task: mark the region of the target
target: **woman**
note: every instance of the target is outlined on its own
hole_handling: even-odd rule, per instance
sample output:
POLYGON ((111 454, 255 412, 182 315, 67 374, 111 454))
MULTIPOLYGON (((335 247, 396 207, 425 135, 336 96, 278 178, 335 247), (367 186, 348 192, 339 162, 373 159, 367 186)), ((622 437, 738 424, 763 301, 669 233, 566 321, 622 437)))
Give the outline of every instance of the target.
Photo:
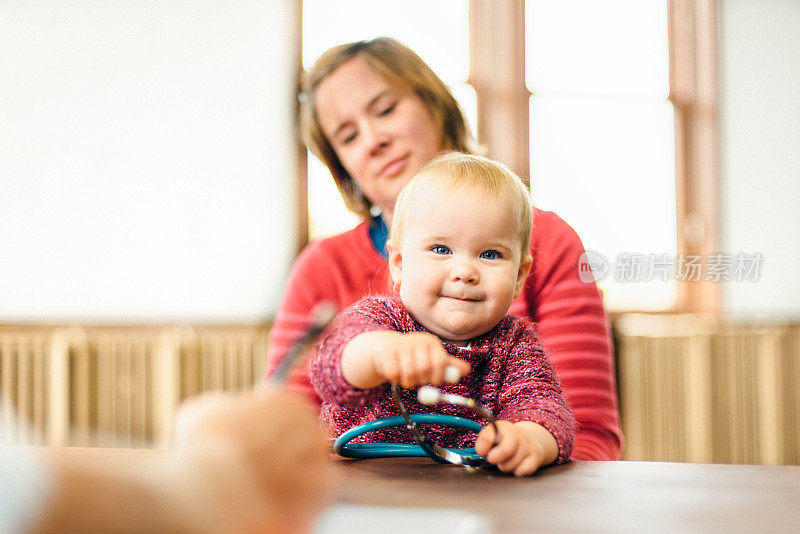
MULTIPOLYGON (((433 71, 412 51, 393 39, 380 38, 334 47, 321 56, 304 78, 300 130, 307 145, 329 168, 349 209, 363 216, 365 221, 349 232, 311 243, 299 256, 293 268, 270 334, 268 374, 272 373, 293 344, 307 329, 314 306, 326 300, 343 308, 368 295, 391 292, 386 260, 385 244, 395 201, 401 189, 422 166, 443 150, 475 152, 477 148, 454 98, 433 71)), ((613 355, 608 324, 597 285, 580 281, 578 267, 584 248, 575 232, 553 213, 535 209, 531 245, 533 265, 523 291, 511 306, 510 314, 530 316, 538 325, 543 343, 559 375, 578 424, 572 459, 619 459, 622 443, 615 387, 613 355)), ((293 379, 294 387, 315 397, 304 368, 293 379)))

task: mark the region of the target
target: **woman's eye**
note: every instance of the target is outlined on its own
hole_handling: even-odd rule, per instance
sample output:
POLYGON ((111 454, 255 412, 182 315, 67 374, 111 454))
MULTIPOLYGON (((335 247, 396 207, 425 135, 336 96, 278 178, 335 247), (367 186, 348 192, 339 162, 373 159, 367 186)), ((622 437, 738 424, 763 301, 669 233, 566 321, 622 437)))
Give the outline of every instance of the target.
POLYGON ((380 111, 379 116, 384 116, 389 114, 394 110, 395 106, 395 104, 391 104, 380 111))
POLYGON ((494 250, 487 250, 487 251, 482 252, 480 257, 484 259, 495 260, 493 259, 498 259, 502 256, 501 255, 498 251, 494 250))
POLYGON ((442 245, 436 245, 431 248, 431 250, 436 254, 449 254, 451 250, 447 247, 442 245))
POLYGON ((349 134, 342 139, 342 144, 347 144, 351 142, 356 138, 356 134, 354 133, 350 133, 352 134, 349 134))

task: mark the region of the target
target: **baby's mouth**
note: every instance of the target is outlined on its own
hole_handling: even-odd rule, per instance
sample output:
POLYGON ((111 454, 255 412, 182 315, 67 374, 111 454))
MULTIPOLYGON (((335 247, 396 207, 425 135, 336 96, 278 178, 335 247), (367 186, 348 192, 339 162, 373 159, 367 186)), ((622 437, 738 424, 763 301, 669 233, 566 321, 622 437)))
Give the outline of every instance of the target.
POLYGON ((440 297, 459 301, 468 302, 478 302, 483 299, 465 296, 462 296, 440 295, 440 297))

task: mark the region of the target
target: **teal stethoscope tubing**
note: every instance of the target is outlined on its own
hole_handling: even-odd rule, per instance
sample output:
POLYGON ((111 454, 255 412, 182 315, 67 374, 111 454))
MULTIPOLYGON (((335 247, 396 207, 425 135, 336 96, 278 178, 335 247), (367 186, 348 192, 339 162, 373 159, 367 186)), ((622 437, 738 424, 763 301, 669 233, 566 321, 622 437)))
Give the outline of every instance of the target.
MULTIPOLYGON (((334 452, 344 457, 353 458, 417 457, 425 457, 430 456, 419 445, 399 443, 348 443, 353 439, 368 432, 396 426, 406 426, 407 422, 401 415, 384 418, 362 424, 352 428, 344 433, 335 440, 333 447, 334 452)), ((410 414, 410 418, 414 423, 440 425, 465 429, 477 433, 483 429, 482 425, 474 421, 456 416, 437 414, 410 414)), ((473 448, 462 449, 454 448, 448 450, 468 457, 481 458, 473 448)))

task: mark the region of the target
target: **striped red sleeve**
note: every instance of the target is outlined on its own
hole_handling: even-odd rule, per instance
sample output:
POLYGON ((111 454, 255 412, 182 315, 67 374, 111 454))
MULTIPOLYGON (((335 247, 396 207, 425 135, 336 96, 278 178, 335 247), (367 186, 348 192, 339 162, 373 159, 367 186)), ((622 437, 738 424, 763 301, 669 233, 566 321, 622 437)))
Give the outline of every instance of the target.
MULTIPOLYGON (((310 244, 299 256, 292 268, 285 288, 283 296, 269 333, 266 377, 272 375, 294 345, 308 330, 312 322, 312 311, 324 299, 318 289, 319 285, 308 282, 317 278, 314 274, 315 266, 313 259, 314 244, 310 244)), ((309 396, 318 405, 322 404, 310 381, 307 369, 312 347, 309 347, 304 363, 296 366, 290 375, 286 388, 309 396)))
POLYGON ((542 342, 554 367, 558 371, 561 383, 576 420, 576 436, 572 458, 578 460, 615 460, 620 458, 623 442, 619 419, 613 349, 608 318, 604 309, 600 292, 595 283, 584 283, 579 277, 579 259, 585 248, 572 228, 553 213, 536 210, 534 218, 534 230, 531 243, 534 266, 526 284, 524 295, 532 318, 537 323, 542 342))

